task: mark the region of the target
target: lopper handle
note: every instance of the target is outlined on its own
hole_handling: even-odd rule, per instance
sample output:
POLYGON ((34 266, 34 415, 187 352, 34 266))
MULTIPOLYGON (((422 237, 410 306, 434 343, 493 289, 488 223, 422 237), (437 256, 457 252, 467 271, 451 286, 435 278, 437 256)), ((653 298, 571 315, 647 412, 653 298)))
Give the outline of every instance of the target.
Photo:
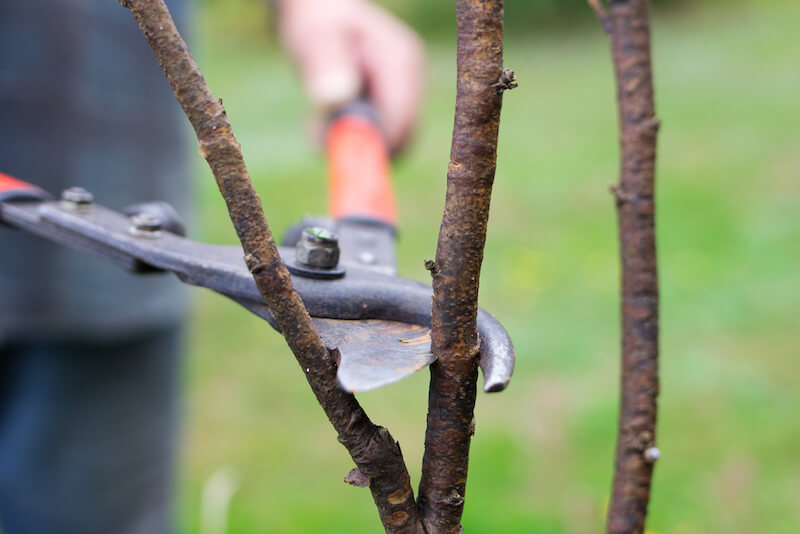
POLYGON ((10 200, 24 199, 47 200, 51 198, 49 194, 40 188, 36 186, 2 173, 0 173, 0 202, 10 200))
POLYGON ((349 218, 372 219, 394 225, 397 217, 394 192, 391 180, 388 149, 383 135, 378 126, 373 114, 365 104, 361 103, 347 108, 334 117, 328 129, 326 143, 329 171, 329 214, 336 219, 349 218))
POLYGON ((0 192, 7 192, 13 190, 24 189, 29 188, 34 186, 25 182, 2 173, 0 173, 0 192))

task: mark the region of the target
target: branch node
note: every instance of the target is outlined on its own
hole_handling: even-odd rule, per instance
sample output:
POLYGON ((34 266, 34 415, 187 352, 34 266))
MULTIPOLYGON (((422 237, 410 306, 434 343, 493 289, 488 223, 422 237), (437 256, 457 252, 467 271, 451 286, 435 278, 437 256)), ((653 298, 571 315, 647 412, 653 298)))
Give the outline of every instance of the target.
POLYGON ((351 486, 363 488, 369 486, 369 481, 368 477, 361 472, 358 468, 354 468, 346 475, 343 481, 351 486))
POLYGON ((650 447, 645 449, 643 453, 643 458, 648 464, 652 464, 656 462, 660 457, 660 450, 656 447, 650 447))
POLYGON ((660 128, 661 123, 658 117, 653 116, 648 119, 644 121, 638 126, 638 130, 641 135, 650 135, 655 136, 658 132, 660 128))
POLYGON ((497 94, 502 94, 506 90, 511 90, 518 87, 517 78, 513 70, 505 68, 502 72, 498 80, 499 81, 491 86, 497 88, 497 94))
POLYGON ((606 34, 610 34, 612 29, 611 20, 605 8, 601 2, 601 0, 587 0, 587 2, 594 12, 601 24, 606 34))
POLYGON ((464 497, 459 493, 457 489, 453 489, 447 497, 446 501, 448 505, 457 506, 461 506, 464 502, 464 497))
POLYGON ((634 448, 640 451, 644 451, 654 445, 654 438, 653 433, 648 430, 644 430, 636 436, 634 443, 634 448))
POLYGON ((267 264, 259 259, 256 255, 248 253, 244 256, 244 260, 250 272, 255 275, 259 274, 265 271, 267 267, 267 264))
POLYGON ((435 261, 427 258, 424 262, 425 269, 430 271, 431 277, 437 276, 440 272, 440 268, 435 261))
POLYGON ((627 203, 633 202, 637 197, 633 194, 627 193, 620 185, 616 184, 610 184, 609 189, 611 193, 614 196, 617 207, 627 203))

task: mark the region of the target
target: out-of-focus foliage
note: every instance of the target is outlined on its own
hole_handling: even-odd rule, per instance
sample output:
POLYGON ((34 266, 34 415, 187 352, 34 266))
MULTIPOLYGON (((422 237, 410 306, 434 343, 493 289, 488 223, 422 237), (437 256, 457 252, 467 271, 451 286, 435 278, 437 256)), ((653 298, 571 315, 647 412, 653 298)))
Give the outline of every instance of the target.
MULTIPOLYGON (((593 15, 585 0, 505 0, 505 28, 508 36, 521 35, 532 29, 539 29, 543 27, 564 27, 582 23, 592 19, 593 15)), ((423 0, 378 0, 412 24, 419 31, 427 37, 447 35, 455 32, 454 9, 455 1, 435 2, 423 0)), ((679 7, 690 0, 656 0, 655 5, 659 7, 679 7)), ((701 0, 706 2, 715 0, 701 0)))
MULTIPOLYGON (((534 31, 539 32, 545 29, 558 30, 594 22, 594 17, 585 0, 505 0, 505 27, 507 37, 528 36, 534 31)), ((438 39, 454 37, 455 33, 454 1, 406 0, 374 0, 406 21, 427 39, 438 39)), ((230 22, 231 31, 226 34, 231 38, 249 37, 255 40, 262 39, 271 32, 267 20, 271 17, 263 7, 269 5, 268 0, 197 0, 204 8, 218 18, 221 26, 225 26, 225 20, 230 22)), ((653 0, 654 9, 661 11, 682 9, 705 4, 724 3, 728 5, 746 0, 653 0)))
MULTIPOLYGON (((800 523, 800 387, 798 336, 800 197, 799 5, 797 0, 697 1, 654 13, 653 42, 657 111, 662 120, 657 167, 657 219, 662 297, 662 373, 658 444, 663 454, 656 468, 648 528, 659 534, 797 534, 800 523)), ((614 206, 608 187, 618 174, 617 114, 608 41, 581 1, 563 0, 586 23, 561 32, 545 27, 506 39, 505 59, 520 77, 520 87, 504 96, 498 164, 480 294, 481 304, 509 328, 518 354, 516 374, 507 392, 478 397, 464 521, 466 532, 478 534, 594 534, 601 531, 611 483, 618 406, 619 338, 618 260, 614 206)), ((188 394, 180 496, 181 534, 207 534, 199 525, 213 476, 227 465, 238 470, 240 484, 230 503, 228 534, 363 534, 381 531, 370 493, 341 482, 353 465, 317 404, 285 342, 262 321, 221 296, 196 289, 186 375, 188 394)), ((286 58, 266 42, 267 20, 258 0, 207 0, 198 11, 194 51, 214 92, 223 99, 276 236, 305 213, 325 212, 325 164, 307 137, 305 97, 286 58)), ((455 52, 452 40, 429 39, 429 79, 424 117, 416 142, 394 168, 400 216, 399 273, 430 282, 422 261, 434 253, 444 199, 455 90, 455 52)), ((399 439, 415 484, 419 478, 426 411, 428 376, 424 371, 400 383, 358 396, 372 418, 399 439)), ((236 243, 225 206, 202 159, 197 155, 199 215, 194 236, 213 242, 236 243)), ((422 3, 394 0, 397 11, 421 24, 422 3)), ((509 25, 516 24, 514 10, 526 0, 506 0, 509 25)), ((441 2, 427 2, 433 14, 441 2)))

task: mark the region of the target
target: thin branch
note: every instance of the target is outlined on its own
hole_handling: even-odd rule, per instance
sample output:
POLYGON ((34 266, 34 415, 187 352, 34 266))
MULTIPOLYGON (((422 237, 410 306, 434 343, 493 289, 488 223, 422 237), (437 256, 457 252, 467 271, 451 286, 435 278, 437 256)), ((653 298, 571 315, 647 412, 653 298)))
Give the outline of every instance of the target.
POLYGON ((609 17, 608 13, 603 4, 601 0, 587 0, 588 4, 592 9, 600 22, 601 23, 606 34, 610 34, 611 30, 611 21, 609 17))
POLYGON ((179 33, 163 0, 119 0, 122 5, 130 9, 195 131, 200 145, 200 151, 208 163, 226 202, 230 216, 244 250, 246 263, 253 275, 259 290, 273 314, 289 346, 300 364, 313 391, 339 435, 339 440, 347 449, 359 469, 367 478, 383 524, 387 532, 420 534, 424 532, 414 498, 409 476, 398 445, 387 430, 372 423, 353 396, 341 390, 336 383, 336 352, 326 347, 316 331, 304 305, 295 291, 289 274, 279 255, 275 242, 264 217, 262 207, 244 163, 239 145, 234 136, 222 104, 211 92, 179 33))
POLYGON ((607 529, 608 534, 639 534, 644 532, 654 463, 659 454, 655 444, 658 385, 658 293, 654 194, 656 145, 659 120, 655 117, 651 61, 648 0, 612 0, 610 11, 612 53, 616 76, 620 126, 621 164, 620 183, 612 189, 617 207, 622 271, 622 358, 621 403, 613 492, 609 506, 607 529))
POLYGON ((437 271, 433 269, 432 350, 438 359, 431 367, 428 418, 419 501, 426 529, 431 534, 460 532, 467 475, 470 440, 474 430, 473 412, 476 399, 478 339, 476 324, 478 288, 496 160, 496 151, 503 90, 515 87, 513 71, 504 71, 502 62, 503 0, 457 0, 458 41, 457 46, 458 79, 454 130, 448 169, 446 201, 436 254, 437 271))

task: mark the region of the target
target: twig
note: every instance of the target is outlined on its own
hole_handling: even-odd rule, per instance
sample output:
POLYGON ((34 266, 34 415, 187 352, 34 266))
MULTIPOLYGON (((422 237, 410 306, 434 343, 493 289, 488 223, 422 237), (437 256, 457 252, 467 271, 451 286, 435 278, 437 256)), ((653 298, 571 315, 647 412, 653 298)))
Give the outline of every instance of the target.
POLYGON ((608 511, 607 530, 609 534, 639 534, 644 531, 654 463, 660 454, 655 446, 658 384, 658 297, 657 264, 654 218, 654 187, 657 132, 659 123, 655 116, 651 67, 648 0, 612 0, 610 8, 610 38, 617 83, 620 128, 621 172, 619 185, 613 189, 618 217, 622 271, 622 355, 621 404, 613 492, 608 511))
POLYGON ((605 8, 602 3, 602 0, 587 0, 588 3, 601 23, 606 34, 610 34, 611 30, 611 21, 605 8))
POLYGON ((200 151, 208 163, 226 202, 230 216, 244 250, 246 263, 289 346, 300 364, 313 391, 339 435, 339 440, 347 449, 359 469, 367 478, 383 524, 387 532, 423 534, 423 530, 407 471, 399 447, 387 430, 372 423, 353 396, 341 390, 336 383, 336 351, 327 349, 316 331, 309 315, 293 287, 289 273, 280 258, 273 237, 265 220, 261 204, 245 166, 239 145, 234 136, 221 101, 212 94, 179 33, 163 0, 119 0, 122 5, 130 9, 195 131, 200 145, 200 151))
POLYGON ((431 534, 460 532, 467 475, 470 438, 474 431, 473 412, 476 398, 478 339, 476 326, 478 283, 483 255, 492 184, 495 172, 496 150, 503 90, 498 90, 498 82, 505 89, 511 89, 513 71, 504 71, 502 62, 503 0, 457 0, 458 52, 458 80, 454 130, 448 172, 446 201, 436 254, 437 273, 433 276, 432 351, 438 359, 431 367, 427 427, 419 501, 426 529, 431 534))

